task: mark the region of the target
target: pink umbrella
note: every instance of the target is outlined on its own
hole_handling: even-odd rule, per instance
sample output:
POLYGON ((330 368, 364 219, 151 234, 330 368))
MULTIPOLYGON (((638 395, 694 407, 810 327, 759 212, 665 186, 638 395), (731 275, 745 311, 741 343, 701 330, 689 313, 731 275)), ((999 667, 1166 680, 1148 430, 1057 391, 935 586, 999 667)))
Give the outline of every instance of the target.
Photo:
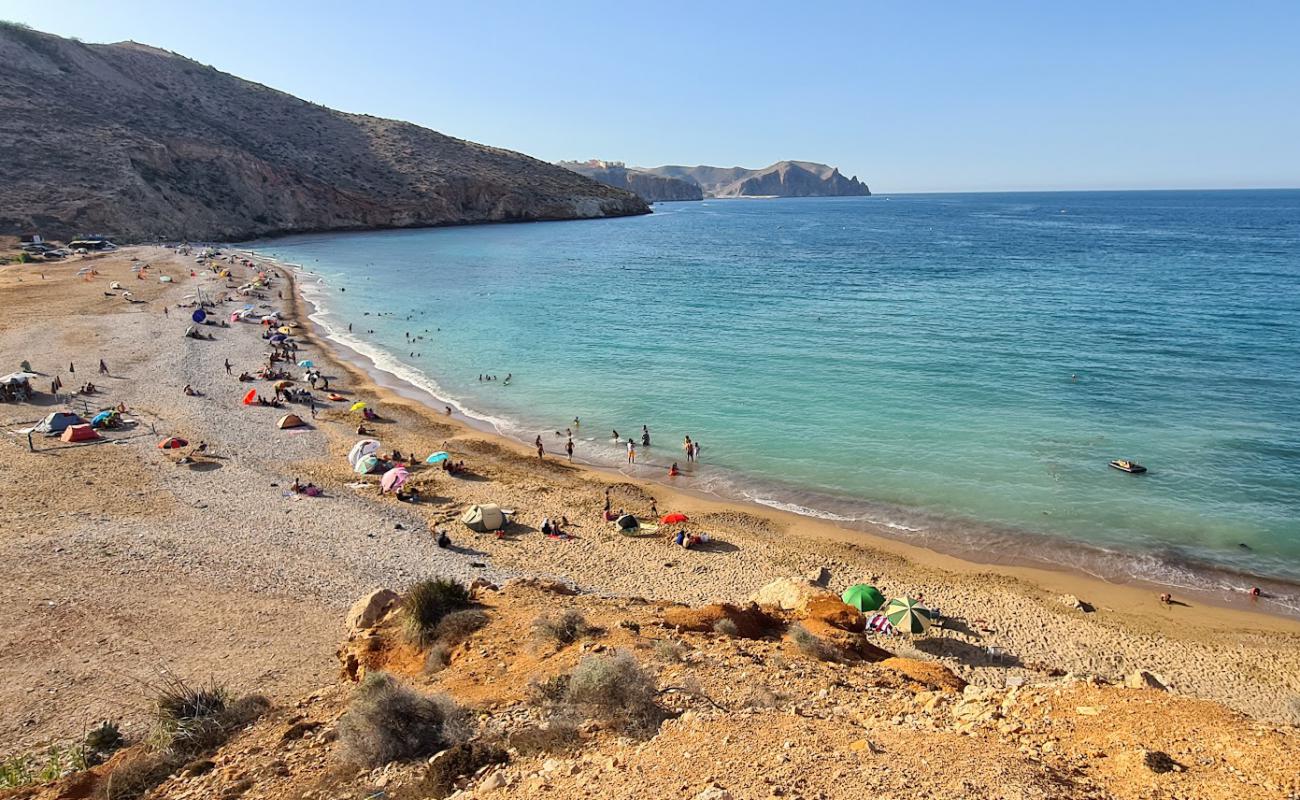
POLYGON ((381 486, 384 491, 397 491, 409 479, 409 472, 405 467, 397 466, 387 471, 381 478, 381 486))

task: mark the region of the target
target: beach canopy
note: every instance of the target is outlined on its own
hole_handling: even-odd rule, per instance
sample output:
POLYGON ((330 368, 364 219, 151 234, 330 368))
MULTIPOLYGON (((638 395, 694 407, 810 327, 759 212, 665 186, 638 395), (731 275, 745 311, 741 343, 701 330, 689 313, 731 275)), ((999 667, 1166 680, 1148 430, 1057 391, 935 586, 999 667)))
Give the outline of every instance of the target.
POLYGON ((362 456, 353 466, 354 470, 357 474, 370 474, 377 470, 381 462, 374 454, 362 456))
POLYGON ((27 372, 16 372, 0 377, 0 385, 15 385, 29 382, 33 378, 37 377, 35 374, 27 372))
POLYGON ((178 437, 170 437, 160 442, 157 446, 160 449, 179 449, 188 446, 188 441, 178 437))
POLYGON ((689 518, 683 513, 676 512, 664 515, 660 520, 661 523, 666 524, 677 524, 689 521, 689 518))
POLYGON ((883 595, 876 587, 860 583, 848 587, 843 593, 841 597, 844 603, 857 609, 862 612, 874 611, 879 609, 886 603, 883 595))
POLYGON ((372 439, 362 439, 354 444, 348 454, 347 458, 350 465, 356 467, 358 462, 363 458, 377 452, 381 445, 379 441, 372 439))
POLYGON ((884 615, 898 632, 913 634, 925 634, 933 621, 933 612, 920 604, 918 600, 908 597, 890 599, 883 611, 884 615))
POLYGON ((357 401, 351 406, 349 410, 353 412, 362 410, 366 408, 366 403, 363 401, 357 401))
POLYGON ((430 464, 436 464, 445 461, 450 457, 448 453, 444 451, 440 451, 432 454, 427 458, 425 463, 430 464))
POLYGON ((479 533, 504 529, 506 521, 505 515, 499 506, 492 504, 470 506, 461 517, 461 522, 471 530, 479 533))
POLYGON ((298 362, 298 366, 304 368, 309 368, 314 367, 314 363, 310 360, 303 360, 298 362))
POLYGON ((256 389, 250 389, 243 398, 242 403, 245 405, 251 405, 256 402, 257 394, 256 389))
POLYGON ((80 442, 93 441, 102 438, 90 425, 84 424, 72 425, 64 430, 60 438, 65 442, 80 442))
POLYGON ((280 429, 289 429, 301 427, 306 424, 300 417, 295 414, 287 414, 278 419, 277 426, 280 429))
POLYGON ((410 477, 409 471, 403 466, 399 465, 385 472, 381 479, 381 486, 384 491, 396 491, 401 488, 410 477))
POLYGON ((195 310, 191 316, 191 319, 196 323, 200 324, 204 323, 207 317, 207 313, 204 309, 200 308, 195 310))
POLYGON ((635 529, 639 527, 639 522, 635 516, 630 514, 625 514, 617 518, 616 523, 620 529, 627 530, 635 529))
POLYGON ((45 417, 35 428, 36 432, 52 434, 60 434, 70 427, 75 425, 84 424, 85 420, 73 412, 53 412, 45 417))

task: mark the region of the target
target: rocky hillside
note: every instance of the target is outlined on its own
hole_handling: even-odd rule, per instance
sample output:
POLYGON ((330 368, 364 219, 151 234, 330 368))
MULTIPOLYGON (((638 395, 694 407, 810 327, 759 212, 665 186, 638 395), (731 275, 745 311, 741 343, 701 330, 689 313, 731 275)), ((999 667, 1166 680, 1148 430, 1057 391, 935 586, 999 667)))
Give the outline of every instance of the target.
POLYGON ((596 160, 590 160, 585 162, 566 161, 558 162, 561 166, 610 186, 631 191, 648 202, 669 201, 687 201, 702 200, 703 190, 695 183, 675 178, 656 175, 636 169, 630 169, 621 163, 596 160))
POLYGON ((819 163, 796 161, 781 161, 762 169, 753 170, 739 167, 728 168, 705 166, 688 167, 672 165, 643 169, 646 173, 683 180, 698 185, 707 197, 773 196, 790 197, 841 196, 870 196, 870 188, 855 177, 847 178, 836 168, 819 163))
POLYGON ((134 43, 87 45, 6 23, 0 26, 0 176, 0 233, 37 231, 54 238, 101 232, 123 241, 157 239, 235 240, 292 232, 583 218, 648 213, 648 207, 639 197, 521 154, 457 139, 412 124, 335 111, 210 68, 173 53, 134 43))
POLYGON ((214 685, 173 682, 162 686, 147 729, 95 729, 85 746, 94 765, 46 785, 37 780, 0 798, 46 800, 80 797, 342 799, 475 797, 580 799, 666 797, 706 800, 786 798, 1290 798, 1300 791, 1300 735, 1295 727, 1256 722, 1211 703, 1175 695, 1150 673, 1135 673, 1122 686, 1075 674, 1009 687, 972 686, 903 638, 864 636, 861 615, 834 596, 797 580, 776 581, 760 592, 762 603, 694 607, 578 594, 563 584, 524 578, 499 587, 478 580, 469 589, 438 581, 421 582, 400 595, 384 588, 358 601, 348 616, 348 635, 338 652, 341 682, 279 706, 254 695, 236 698, 214 685))

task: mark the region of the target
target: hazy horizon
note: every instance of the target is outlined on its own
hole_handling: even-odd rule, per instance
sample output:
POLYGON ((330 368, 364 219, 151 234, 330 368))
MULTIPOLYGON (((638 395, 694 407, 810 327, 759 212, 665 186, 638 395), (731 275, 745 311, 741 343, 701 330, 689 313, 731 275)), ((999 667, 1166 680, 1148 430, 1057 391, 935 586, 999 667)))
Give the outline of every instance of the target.
POLYGON ((1279 189, 1300 187, 1300 111, 1293 80, 1300 71, 1300 7, 1271 1, 1234 9, 1199 3, 1099 4, 1077 8, 1014 3, 995 10, 949 7, 936 17, 900 7, 832 4, 792 14, 774 5, 665 3, 649 10, 578 3, 475 10, 459 6, 392 3, 375 10, 292 2, 264 8, 247 0, 179 5, 147 0, 101 5, 83 0, 0 0, 0 18, 94 43, 132 40, 173 51, 218 69, 338 110, 404 120, 469 140, 523 152, 546 161, 604 159, 642 166, 671 164, 760 167, 785 159, 829 163, 881 194, 1022 191, 1108 191, 1182 189, 1279 189))

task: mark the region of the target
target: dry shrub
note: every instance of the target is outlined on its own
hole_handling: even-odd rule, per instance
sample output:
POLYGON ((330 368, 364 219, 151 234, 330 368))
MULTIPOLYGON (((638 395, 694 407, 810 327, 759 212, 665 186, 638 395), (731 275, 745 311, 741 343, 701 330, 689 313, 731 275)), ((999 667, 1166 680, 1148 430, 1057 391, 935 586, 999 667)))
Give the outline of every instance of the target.
POLYGON ((552 719, 570 721, 592 718, 628 734, 651 736, 667 715, 657 701, 658 694, 653 677, 646 673, 632 656, 624 650, 610 656, 586 655, 570 673, 532 684, 532 701, 547 710, 552 719))
POLYGON ((169 777, 180 765, 180 760, 160 752, 142 752, 123 760, 108 774, 100 787, 100 796, 105 800, 137 800, 169 777))
POLYGON ((739 636, 739 627, 732 619, 724 618, 716 621, 712 627, 714 632, 718 634, 733 638, 739 636))
POLYGON ((437 643, 430 648, 426 656, 424 670, 426 674, 436 674, 450 665, 452 649, 443 643, 437 643))
POLYGON ((392 762, 427 756, 446 747, 467 740, 472 730, 467 713, 444 695, 426 696, 400 684, 391 676, 382 672, 371 672, 356 691, 347 712, 340 721, 338 729, 341 756, 346 762, 372 768, 392 762))
POLYGON ((840 655, 836 648, 812 633, 801 624, 795 623, 789 627, 790 638, 802 653, 821 661, 840 661, 840 655))
POLYGON ((540 616, 532 622, 533 636, 539 641, 552 642, 561 647, 575 642, 582 638, 599 634, 600 628, 589 625, 582 614, 573 608, 560 613, 540 616))
POLYGON ((490 619, 486 613, 478 609, 467 609, 453 612, 444 616, 434 629, 433 635, 438 642, 449 645, 458 644, 489 623, 490 619))
POLYGON ((416 646, 425 647, 433 643, 439 623, 449 614, 467 608, 471 603, 470 594, 464 586, 456 581, 442 578, 434 578, 418 582, 408 589, 402 601, 406 633, 409 641, 416 646))
POLYGON ((455 744, 432 760, 418 783, 413 788, 412 797, 444 799, 455 791, 458 779, 473 775, 486 765, 505 763, 509 757, 504 749, 494 744, 476 741, 455 744))
POLYGON ((508 738, 508 744, 522 756, 528 756, 540 753, 566 752, 577 749, 581 743, 581 735, 578 726, 573 720, 563 719, 553 719, 543 725, 531 726, 513 732, 508 738))
POLYGON ((677 641, 669 639, 657 640, 653 647, 654 654, 659 660, 671 663, 676 663, 684 661, 688 648, 683 644, 677 641))

